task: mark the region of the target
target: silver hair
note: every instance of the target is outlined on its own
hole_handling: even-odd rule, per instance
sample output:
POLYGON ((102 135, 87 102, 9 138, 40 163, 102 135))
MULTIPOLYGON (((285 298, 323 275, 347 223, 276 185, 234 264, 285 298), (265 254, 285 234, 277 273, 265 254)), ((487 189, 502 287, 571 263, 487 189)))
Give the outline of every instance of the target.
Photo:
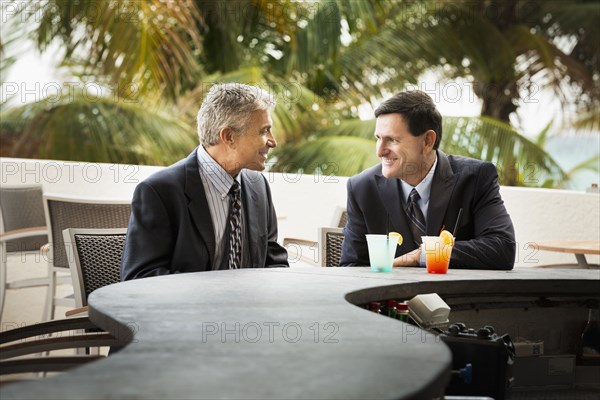
POLYGON ((201 146, 209 146, 218 144, 220 139, 219 134, 220 130, 227 127, 241 135, 253 112, 260 110, 270 111, 274 109, 276 103, 273 97, 267 92, 259 87, 236 83, 228 83, 226 84, 216 84, 212 86, 202 104, 197 115, 197 128, 201 146))

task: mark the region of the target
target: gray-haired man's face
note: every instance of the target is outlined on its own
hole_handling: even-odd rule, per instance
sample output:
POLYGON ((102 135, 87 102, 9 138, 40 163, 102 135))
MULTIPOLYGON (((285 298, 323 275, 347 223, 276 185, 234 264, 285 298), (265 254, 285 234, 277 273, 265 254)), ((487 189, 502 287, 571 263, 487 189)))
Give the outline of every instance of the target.
POLYGON ((275 148, 277 144, 272 132, 272 119, 269 111, 263 110, 258 110, 253 112, 249 121, 241 135, 235 139, 234 157, 237 164, 242 168, 260 171, 265 170, 265 165, 270 149, 275 148))

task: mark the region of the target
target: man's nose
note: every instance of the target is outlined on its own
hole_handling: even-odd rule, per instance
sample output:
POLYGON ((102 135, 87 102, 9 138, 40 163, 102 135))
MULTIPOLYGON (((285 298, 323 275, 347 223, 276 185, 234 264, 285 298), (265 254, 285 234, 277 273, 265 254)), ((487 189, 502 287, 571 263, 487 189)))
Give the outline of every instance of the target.
POLYGON ((271 148, 273 148, 277 147, 277 143, 276 140, 272 134, 269 134, 267 142, 267 146, 271 148))
POLYGON ((378 140, 376 144, 376 153, 378 157, 382 157, 386 155, 387 153, 388 152, 386 147, 381 140, 378 140))

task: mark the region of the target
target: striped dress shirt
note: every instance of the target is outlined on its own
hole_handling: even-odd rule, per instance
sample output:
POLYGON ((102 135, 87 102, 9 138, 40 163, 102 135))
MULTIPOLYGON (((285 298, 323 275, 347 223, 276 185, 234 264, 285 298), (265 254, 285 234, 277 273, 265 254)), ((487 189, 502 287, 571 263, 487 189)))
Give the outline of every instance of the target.
MULTIPOLYGON (((213 225, 216 245, 213 263, 213 270, 218 270, 226 254, 225 243, 227 239, 224 235, 227 228, 230 200, 229 192, 234 180, 206 151, 203 146, 199 146, 197 153, 198 157, 199 171, 205 192, 213 225)), ((247 242, 247 238, 244 207, 242 207, 241 213, 242 243, 242 266, 248 265, 249 259, 247 242)), ((241 176, 239 173, 235 179, 240 185, 243 200, 244 189, 241 180, 241 176)))

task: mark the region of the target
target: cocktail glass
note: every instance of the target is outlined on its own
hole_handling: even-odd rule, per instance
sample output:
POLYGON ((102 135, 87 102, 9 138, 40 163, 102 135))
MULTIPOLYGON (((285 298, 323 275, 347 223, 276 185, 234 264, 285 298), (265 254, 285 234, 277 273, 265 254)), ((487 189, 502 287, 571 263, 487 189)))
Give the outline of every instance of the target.
POLYGON ((428 273, 437 274, 446 274, 448 270, 452 250, 452 246, 445 244, 440 236, 422 236, 423 250, 425 253, 426 268, 428 273))
POLYGON ((398 244, 398 237, 388 237, 388 235, 374 234, 366 234, 371 270, 374 272, 391 272, 393 268, 393 262, 398 244))

